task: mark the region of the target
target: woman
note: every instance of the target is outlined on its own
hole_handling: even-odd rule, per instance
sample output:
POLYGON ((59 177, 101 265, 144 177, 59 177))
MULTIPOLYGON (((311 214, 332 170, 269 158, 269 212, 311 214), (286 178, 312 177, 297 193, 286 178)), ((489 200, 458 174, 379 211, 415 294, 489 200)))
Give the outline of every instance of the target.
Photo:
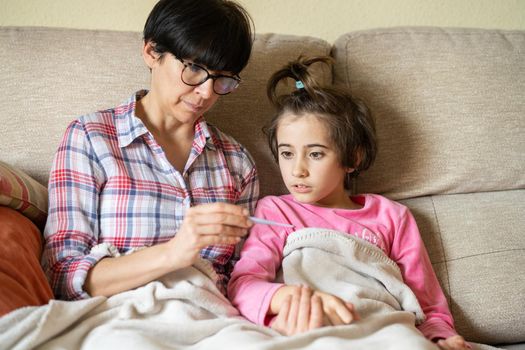
POLYGON ((233 92, 240 82, 239 74, 248 62, 253 42, 250 18, 244 9, 232 1, 216 0, 160 0, 147 18, 144 30, 143 58, 151 73, 150 90, 137 92, 126 102, 115 108, 83 116, 70 124, 56 153, 49 180, 49 216, 44 233, 45 241, 43 264, 56 298, 70 300, 99 295, 109 296, 141 286, 172 271, 189 266, 200 256, 210 261, 219 276, 218 287, 223 290, 234 260, 235 244, 239 243, 251 224, 247 216, 253 211, 258 194, 258 181, 254 163, 247 151, 232 138, 205 122, 202 115, 211 108, 220 96, 233 92))

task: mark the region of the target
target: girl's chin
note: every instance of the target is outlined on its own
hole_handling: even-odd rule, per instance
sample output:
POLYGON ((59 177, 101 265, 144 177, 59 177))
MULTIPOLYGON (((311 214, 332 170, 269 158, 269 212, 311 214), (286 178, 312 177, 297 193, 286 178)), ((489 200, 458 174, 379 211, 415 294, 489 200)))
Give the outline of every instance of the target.
POLYGON ((314 205, 315 206, 329 208, 333 208, 344 207, 344 205, 339 205, 330 203, 326 203, 321 200, 321 202, 320 203, 318 198, 313 198, 310 196, 303 195, 295 193, 291 192, 293 193, 291 193, 295 201, 302 204, 314 205))
POLYGON ((291 192, 292 195, 295 200, 296 201, 300 203, 307 204, 314 204, 315 202, 315 200, 311 200, 313 199, 308 196, 303 194, 291 192))

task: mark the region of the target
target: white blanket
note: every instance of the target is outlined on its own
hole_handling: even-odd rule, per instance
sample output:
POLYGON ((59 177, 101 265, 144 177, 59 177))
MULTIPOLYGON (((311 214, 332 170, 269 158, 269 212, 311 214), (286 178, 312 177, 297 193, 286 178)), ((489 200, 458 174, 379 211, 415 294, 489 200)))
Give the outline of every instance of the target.
POLYGON ((386 314, 394 313, 404 310, 411 315, 399 315, 402 321, 408 317, 411 324, 420 323, 424 320, 425 316, 414 294, 408 286, 404 284, 401 272, 396 263, 392 260, 378 248, 364 240, 348 234, 324 229, 308 228, 297 231, 289 236, 283 254, 284 258, 282 267, 285 283, 290 284, 308 284, 314 289, 329 293, 351 302, 356 306, 358 312, 366 318, 379 314, 381 318, 386 314))
POLYGON ((283 265, 283 277, 289 283, 309 283, 315 288, 331 292, 355 303, 363 320, 347 326, 325 327, 292 337, 282 336, 270 329, 252 324, 239 316, 238 312, 215 286, 216 275, 207 262, 201 260, 194 266, 168 275, 143 287, 116 295, 110 298, 98 297, 80 301, 68 302, 54 300, 45 306, 21 308, 0 318, 0 349, 215 349, 401 349, 437 349, 434 345, 423 338, 414 326, 415 320, 422 317, 421 309, 410 290, 401 282, 397 268, 381 251, 363 241, 351 239, 347 235, 331 231, 306 229, 292 234, 287 243, 283 265))

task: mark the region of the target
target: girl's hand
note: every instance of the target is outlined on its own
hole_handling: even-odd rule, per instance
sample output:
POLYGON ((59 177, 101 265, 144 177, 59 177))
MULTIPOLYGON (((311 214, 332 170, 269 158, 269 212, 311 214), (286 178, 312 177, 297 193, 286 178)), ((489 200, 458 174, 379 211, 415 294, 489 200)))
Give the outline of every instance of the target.
POLYGON ((276 330, 284 335, 292 335, 302 333, 313 329, 323 327, 323 311, 320 297, 312 294, 311 289, 305 286, 298 289, 294 290, 293 294, 288 294, 284 299, 278 314, 271 325, 271 328, 276 330))
POLYGON ((459 335, 455 335, 445 339, 441 339, 437 341, 437 344, 440 349, 445 350, 467 350, 472 348, 470 344, 469 343, 465 341, 463 337, 459 335))
POLYGON ((333 295, 317 291, 313 291, 307 286, 299 286, 287 285, 278 289, 272 298, 270 305, 270 314, 278 314, 271 327, 282 333, 288 335, 300 333, 315 328, 331 325, 341 325, 348 324, 360 318, 355 311, 353 304, 345 302, 339 298, 333 295))
POLYGON ((252 225, 248 218, 248 210, 236 205, 219 202, 218 203, 204 204, 189 208, 186 213, 183 221, 175 236, 167 243, 168 247, 168 256, 169 262, 174 269, 183 268, 192 265, 196 260, 201 250, 210 245, 226 245, 237 244, 247 233, 247 229, 252 225))
POLYGON ((352 303, 346 302, 339 298, 331 294, 325 293, 319 291, 315 291, 314 294, 320 297, 322 304, 323 312, 326 317, 324 323, 326 325, 342 325, 349 324, 354 321, 359 320, 359 316, 356 311, 352 303))

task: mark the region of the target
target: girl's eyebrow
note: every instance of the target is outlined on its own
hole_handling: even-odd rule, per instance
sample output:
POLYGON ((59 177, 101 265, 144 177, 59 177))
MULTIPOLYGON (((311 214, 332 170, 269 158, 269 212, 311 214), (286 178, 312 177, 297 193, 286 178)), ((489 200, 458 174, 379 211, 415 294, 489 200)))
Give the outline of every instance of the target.
POLYGON ((289 144, 280 143, 282 144, 278 144, 278 148, 283 147, 293 147, 289 144))
MULTIPOLYGON (((306 147, 309 148, 319 147, 327 149, 329 149, 329 147, 322 144, 307 144, 306 147)), ((293 146, 289 144, 284 144, 278 144, 278 148, 281 147, 293 147, 293 146)))
POLYGON ((328 149, 329 147, 322 144, 307 144, 306 146, 307 148, 311 148, 318 147, 328 149))

